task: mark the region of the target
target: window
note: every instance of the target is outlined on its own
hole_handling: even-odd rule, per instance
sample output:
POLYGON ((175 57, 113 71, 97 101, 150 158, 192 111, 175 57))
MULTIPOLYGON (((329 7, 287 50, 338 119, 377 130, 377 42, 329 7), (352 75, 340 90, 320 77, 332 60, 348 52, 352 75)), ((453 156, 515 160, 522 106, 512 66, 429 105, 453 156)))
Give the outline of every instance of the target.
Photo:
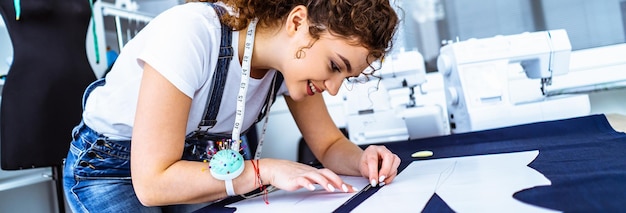
POLYGON ((473 38, 485 38, 500 35, 508 35, 529 32, 559 29, 565 29, 568 33, 573 51, 613 45, 622 44, 626 41, 626 0, 480 0, 407 0, 401 1, 395 0, 403 10, 404 20, 398 41, 396 45, 408 50, 417 49, 424 55, 428 71, 436 71, 436 58, 443 41, 461 41, 473 38))

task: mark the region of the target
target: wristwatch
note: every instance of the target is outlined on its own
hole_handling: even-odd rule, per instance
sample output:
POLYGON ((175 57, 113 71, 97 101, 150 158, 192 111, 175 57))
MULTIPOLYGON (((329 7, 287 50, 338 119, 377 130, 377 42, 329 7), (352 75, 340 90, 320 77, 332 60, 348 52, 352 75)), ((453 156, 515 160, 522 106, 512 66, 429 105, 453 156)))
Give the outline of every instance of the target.
POLYGON ((242 155, 238 152, 234 150, 230 149, 225 149, 219 151, 211 157, 211 159, 209 162, 209 168, 211 175, 215 178, 219 180, 224 180, 227 194, 230 196, 236 195, 233 188, 232 180, 237 177, 243 172, 244 168, 244 160, 242 155))

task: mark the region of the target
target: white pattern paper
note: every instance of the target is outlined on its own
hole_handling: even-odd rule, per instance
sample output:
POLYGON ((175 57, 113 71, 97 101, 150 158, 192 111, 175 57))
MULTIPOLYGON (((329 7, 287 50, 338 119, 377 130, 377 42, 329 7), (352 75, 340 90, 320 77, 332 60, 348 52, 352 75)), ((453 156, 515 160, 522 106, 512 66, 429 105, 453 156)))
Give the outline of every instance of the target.
POLYGON ((556 211, 524 203, 512 197, 514 193, 531 187, 548 185, 552 183, 543 175, 537 171, 527 166, 538 156, 539 151, 531 151, 502 154, 498 154, 415 161, 399 174, 394 181, 381 189, 355 208, 353 212, 421 212, 435 192, 454 212, 554 212, 556 211))
MULTIPOLYGON (((337 192, 326 192, 320 185, 315 185, 316 190, 311 192, 304 188, 291 192, 280 190, 275 192, 271 192, 268 197, 269 204, 266 204, 261 196, 237 202, 226 206, 229 207, 235 207, 237 212, 295 212, 299 213, 312 212, 331 212, 339 207, 357 193, 350 193, 338 192, 342 189, 337 189, 337 192)), ((358 189, 365 187, 368 183, 367 179, 362 177, 341 176, 345 183, 350 184, 358 189)))
MULTIPOLYGON (((557 212, 553 210, 521 202, 513 198, 513 194, 519 191, 537 186, 551 185, 551 182, 545 176, 528 166, 538 155, 539 151, 531 151, 501 154, 495 154, 427 160, 418 160, 413 162, 396 177, 393 182, 381 188, 374 194, 354 209, 354 212, 421 212, 435 193, 455 212, 557 212)), ((292 192, 280 191, 270 193, 269 198, 270 205, 266 205, 261 196, 232 204, 227 207, 236 207, 238 212, 296 212, 300 213, 311 212, 332 212, 356 193, 327 192, 317 185, 317 190, 313 192, 303 189, 292 192)), ((343 177, 345 182, 352 184, 360 189, 368 184, 367 179, 360 177, 343 177)))

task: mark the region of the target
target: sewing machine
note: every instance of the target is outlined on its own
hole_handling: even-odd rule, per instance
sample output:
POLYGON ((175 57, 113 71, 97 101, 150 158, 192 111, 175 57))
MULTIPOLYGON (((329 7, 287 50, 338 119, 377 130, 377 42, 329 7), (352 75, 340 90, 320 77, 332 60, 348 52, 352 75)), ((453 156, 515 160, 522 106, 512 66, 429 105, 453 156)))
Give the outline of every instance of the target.
POLYGON ((449 134, 444 103, 438 104, 434 93, 430 94, 420 89, 427 81, 424 60, 421 54, 416 51, 394 53, 380 64, 373 65, 380 66, 379 70, 375 71, 375 75, 381 78, 371 77, 364 79, 359 79, 346 83, 349 90, 346 94, 345 109, 347 113, 347 127, 349 138, 357 144, 366 144, 382 142, 397 141, 449 134))
POLYGON ((438 69, 444 77, 444 83, 451 133, 460 133, 535 122, 568 118, 586 115, 590 113, 589 97, 585 94, 571 95, 547 95, 554 76, 566 74, 569 70, 571 47, 566 30, 551 30, 537 32, 470 40, 452 43, 442 47, 437 62, 438 69))

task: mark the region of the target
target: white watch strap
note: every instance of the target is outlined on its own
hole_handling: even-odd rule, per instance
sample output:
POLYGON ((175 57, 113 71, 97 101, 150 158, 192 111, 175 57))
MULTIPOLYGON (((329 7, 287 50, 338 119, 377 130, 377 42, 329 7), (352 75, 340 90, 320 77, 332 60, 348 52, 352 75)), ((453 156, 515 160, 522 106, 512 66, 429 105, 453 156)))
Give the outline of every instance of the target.
POLYGON ((228 196, 233 196, 237 195, 234 190, 233 184, 231 179, 227 179, 226 181, 225 179, 225 185, 226 191, 228 196))

